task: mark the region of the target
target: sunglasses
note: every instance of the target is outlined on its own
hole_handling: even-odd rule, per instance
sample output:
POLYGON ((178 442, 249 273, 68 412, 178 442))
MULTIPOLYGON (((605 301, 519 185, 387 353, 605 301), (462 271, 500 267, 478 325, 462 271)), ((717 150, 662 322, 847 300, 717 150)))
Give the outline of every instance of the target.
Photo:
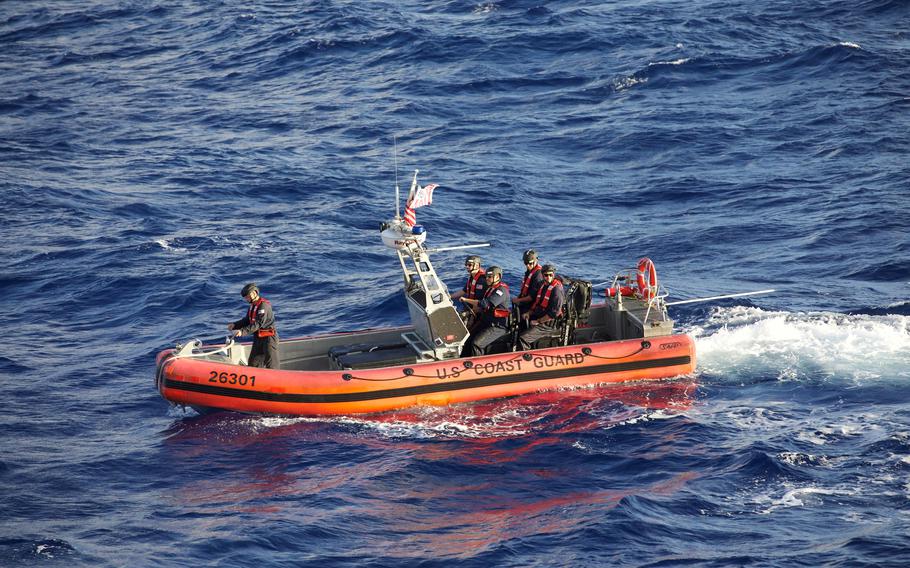
POLYGON ((555 275, 555 273, 546 273, 542 275, 545 277, 554 277, 555 275))

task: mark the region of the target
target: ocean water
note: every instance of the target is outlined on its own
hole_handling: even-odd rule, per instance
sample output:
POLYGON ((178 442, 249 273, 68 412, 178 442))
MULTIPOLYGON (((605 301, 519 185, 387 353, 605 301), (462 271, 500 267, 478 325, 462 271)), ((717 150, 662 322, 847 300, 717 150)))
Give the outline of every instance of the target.
MULTIPOLYGON (((907 566, 910 557, 910 3, 899 0, 768 2, 642 0, 626 2, 560 1, 110 1, 0 2, 0 294, 0 323, 7 336, 0 366, 0 566, 907 566), (408 320, 395 256, 378 241, 378 224, 394 213, 395 141, 399 184, 438 182, 433 205, 416 212, 434 246, 489 242, 483 262, 501 264, 514 287, 523 250, 532 247, 564 273, 601 283, 645 255, 653 259, 672 301, 775 287, 776 294, 672 307, 680 329, 696 337, 699 365, 694 375, 659 384, 596 387, 447 407, 327 419, 208 415, 171 407, 154 390, 154 354, 191 337, 219 339, 245 308, 238 290, 253 279, 273 302, 283 337, 401 324, 408 320)), ((462 252, 433 258, 450 287, 460 286, 462 252)))

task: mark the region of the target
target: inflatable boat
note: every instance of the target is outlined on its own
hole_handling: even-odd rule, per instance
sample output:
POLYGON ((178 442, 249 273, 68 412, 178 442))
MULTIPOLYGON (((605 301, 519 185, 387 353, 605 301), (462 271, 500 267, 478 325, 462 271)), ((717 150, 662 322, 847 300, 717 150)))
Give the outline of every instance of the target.
POLYGON ((280 341, 280 370, 245 366, 252 346, 229 339, 222 345, 204 345, 196 339, 163 351, 157 355, 156 387, 166 400, 204 412, 212 410, 306 416, 372 413, 419 405, 445 405, 599 384, 668 379, 694 372, 696 361, 693 338, 675 332, 653 262, 646 258, 615 276, 604 303, 592 304, 592 283, 561 276, 567 300, 551 336, 540 339, 530 350, 518 351, 522 323, 516 307, 508 318, 508 332, 481 356, 462 357, 463 348, 470 338, 469 324, 458 310, 430 261, 430 253, 479 245, 431 249, 425 247, 426 230, 398 215, 380 227, 383 243, 397 252, 404 278, 403 289, 412 325, 296 338, 280 341))

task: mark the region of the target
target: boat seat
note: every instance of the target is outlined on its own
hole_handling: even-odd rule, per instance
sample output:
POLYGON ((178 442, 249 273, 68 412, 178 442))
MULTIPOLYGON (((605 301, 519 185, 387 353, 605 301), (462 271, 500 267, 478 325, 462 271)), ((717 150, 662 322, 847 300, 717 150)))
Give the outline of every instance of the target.
POLYGON ((507 334, 498 339, 487 347, 487 354, 491 354, 513 352, 517 350, 518 338, 520 331, 520 324, 521 318, 519 308, 516 304, 512 306, 507 326, 507 334))
POLYGON ((566 346, 574 342, 575 319, 573 315, 564 313, 558 317, 552 333, 540 338, 531 345, 532 349, 536 349, 560 346, 566 346))
POLYGON ((340 370, 363 369, 416 364, 418 356, 413 347, 406 343, 393 343, 391 344, 357 344, 332 347, 328 353, 332 368, 340 370))
POLYGON ((558 346, 562 346, 568 344, 564 341, 565 331, 565 323, 564 318, 559 318, 563 322, 558 322, 551 334, 540 338, 531 345, 531 349, 538 349, 558 346))
POLYGON ((538 340, 532 345, 533 349, 560 346, 566 346, 575 343, 575 330, 579 323, 586 324, 590 315, 592 284, 588 281, 559 276, 566 289, 566 303, 562 314, 557 320, 553 333, 538 340))

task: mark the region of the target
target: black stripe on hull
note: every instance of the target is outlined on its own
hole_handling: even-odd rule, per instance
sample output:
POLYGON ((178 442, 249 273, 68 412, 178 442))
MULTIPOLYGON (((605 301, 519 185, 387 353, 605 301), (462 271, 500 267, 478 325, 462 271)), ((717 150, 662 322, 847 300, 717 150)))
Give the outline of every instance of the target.
POLYGON ((690 355, 670 358, 609 364, 587 367, 558 369, 465 380, 447 381, 443 378, 438 382, 422 385, 372 391, 345 393, 319 394, 274 393, 258 391, 253 391, 166 379, 163 385, 167 388, 219 396, 284 403, 344 403, 403 397, 526 382, 557 379, 575 376, 582 376, 685 365, 691 362, 690 355))

